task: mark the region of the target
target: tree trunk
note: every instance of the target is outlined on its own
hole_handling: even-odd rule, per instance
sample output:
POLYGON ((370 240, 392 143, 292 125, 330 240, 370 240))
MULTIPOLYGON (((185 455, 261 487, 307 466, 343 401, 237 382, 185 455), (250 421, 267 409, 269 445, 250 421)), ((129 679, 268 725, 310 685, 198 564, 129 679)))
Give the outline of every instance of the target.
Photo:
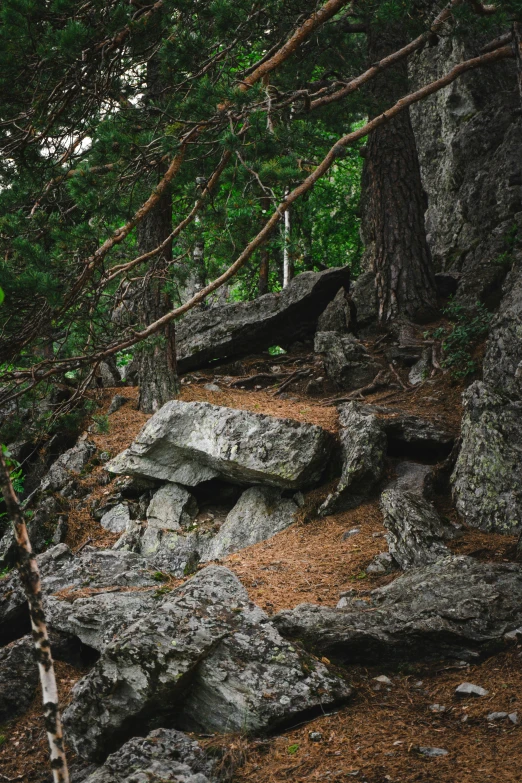
POLYGON ((258 290, 258 295, 262 296, 268 293, 269 275, 269 252, 266 246, 262 247, 260 252, 261 258, 259 269, 258 290))
MULTIPOLYGON (((289 207, 284 214, 283 239, 283 288, 286 288, 290 283, 294 275, 294 268, 290 245, 291 239, 291 211, 289 207)), ((289 190, 287 190, 284 197, 288 194, 289 190)))
MULTIPOLYGON (((175 329, 173 321, 166 326, 161 337, 155 337, 145 343, 139 353, 139 365, 138 374, 140 390, 139 401, 139 409, 146 413, 154 413, 168 401, 177 396, 179 389, 176 364, 175 329)), ((171 247, 167 246, 155 260, 143 284, 143 289, 139 296, 137 305, 139 321, 144 324, 150 324, 172 309, 172 303, 169 296, 163 291, 165 284, 165 272, 172 255, 171 247)), ((140 254, 145 253, 158 246, 172 231, 172 221, 171 197, 167 195, 147 214, 138 227, 138 250, 140 254)))
MULTIPOLYGON (((363 175, 362 228, 366 249, 366 265, 374 271, 380 322, 385 323, 401 315, 420 322, 428 320, 436 314, 435 282, 430 252, 427 244, 424 219, 426 199, 421 180, 416 144, 408 110, 404 110, 391 121, 376 129, 369 138, 363 175)), ((372 81, 373 116, 377 115, 407 92, 407 66, 404 61, 372 81)), ((393 25, 388 25, 386 29, 369 30, 368 45, 370 62, 374 62, 404 45, 403 34, 393 25)))

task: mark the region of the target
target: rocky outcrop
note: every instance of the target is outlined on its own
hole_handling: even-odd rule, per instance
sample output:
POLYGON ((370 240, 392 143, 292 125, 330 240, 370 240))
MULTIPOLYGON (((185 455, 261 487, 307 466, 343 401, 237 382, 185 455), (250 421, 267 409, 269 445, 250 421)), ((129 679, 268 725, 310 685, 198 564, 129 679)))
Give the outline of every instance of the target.
POLYGON ((10 720, 25 712, 30 705, 35 695, 39 679, 33 640, 29 635, 19 640, 14 642, 0 650, 0 723, 10 720))
POLYGON ((229 304, 206 310, 193 310, 179 324, 176 331, 178 368, 182 372, 197 369, 216 359, 230 359, 266 349, 273 345, 286 345, 312 335, 315 331, 318 317, 341 288, 349 289, 350 271, 347 267, 329 269, 318 273, 306 272, 296 277, 287 288, 276 294, 267 294, 252 301, 229 304))
MULTIPOLYGON (((505 62, 480 71, 470 72, 411 109, 412 122, 416 137, 423 184, 428 196, 426 219, 428 239, 436 269, 459 274, 460 284, 455 297, 473 306, 478 299, 488 304, 497 304, 502 281, 510 264, 509 255, 514 225, 522 220, 522 123, 514 62, 505 62)), ((481 41, 469 35, 465 38, 440 38, 437 46, 427 47, 416 57, 410 73, 414 85, 426 84, 446 72, 459 61, 475 56, 492 35, 486 32, 481 41)))
POLYGON ((371 492, 383 474, 386 449, 386 437, 378 420, 374 415, 365 411, 363 406, 353 402, 339 407, 340 437, 342 452, 342 468, 341 477, 335 492, 329 495, 318 511, 320 516, 325 516, 339 510, 345 510, 359 505, 371 492))
POLYGON ((361 593, 345 594, 336 609, 306 604, 279 613, 272 619, 283 636, 300 640, 316 652, 338 661, 349 663, 410 658, 422 658, 446 655, 467 659, 500 647, 505 643, 505 635, 522 626, 522 572, 519 565, 484 563, 465 557, 448 557, 426 567, 415 569, 395 579, 391 584, 373 591, 361 601, 361 593))
POLYGON ((450 554, 444 541, 455 537, 456 531, 448 525, 444 524, 432 505, 418 492, 409 490, 389 489, 381 494, 381 508, 384 517, 383 522, 388 531, 386 535, 390 554, 398 565, 404 570, 430 564, 450 554))
POLYGON ((214 779, 213 770, 217 763, 204 752, 196 741, 192 740, 183 733, 170 729, 156 729, 146 736, 133 738, 119 750, 108 757, 103 766, 85 779, 83 783, 158 783, 213 783, 214 779))
POLYGON ((96 450, 95 445, 87 440, 80 439, 78 443, 59 457, 53 464, 47 474, 42 481, 40 488, 42 491, 49 490, 54 492, 61 491, 66 487, 67 483, 82 471, 96 450))
POLYGON ((234 574, 222 567, 213 566, 205 569, 162 601, 158 608, 121 633, 107 646, 92 671, 75 686, 72 702, 63 715, 70 742, 82 757, 99 760, 123 741, 138 727, 142 730, 161 724, 185 730, 214 731, 261 730, 271 728, 349 698, 350 690, 344 681, 329 674, 325 666, 317 661, 309 668, 293 646, 282 639, 265 613, 249 602, 247 592, 234 574))
POLYGON ((185 488, 177 484, 167 483, 155 492, 147 509, 147 525, 152 528, 172 530, 180 530, 190 524, 199 511, 196 500, 185 488))
POLYGON ((381 368, 379 364, 375 362, 361 341, 351 334, 344 335, 337 332, 316 332, 314 344, 314 351, 322 356, 327 376, 339 389, 349 391, 358 389, 371 383, 381 368))
POLYGON ((424 458, 438 459, 448 456, 454 443, 454 436, 445 429, 443 425, 435 420, 428 420, 395 408, 389 408, 377 405, 366 405, 361 407, 361 411, 377 415, 380 423, 387 437, 389 453, 394 456, 420 456, 424 458))
POLYGON ((352 330, 352 315, 348 296, 344 288, 341 288, 333 299, 319 317, 317 323, 317 332, 336 332, 340 334, 346 334, 352 330))
POLYGON ((162 407, 147 423, 131 446, 105 466, 110 472, 157 478, 167 481, 192 486, 216 477, 244 484, 258 483, 285 488, 299 488, 316 483, 324 470, 330 449, 329 434, 317 426, 198 402, 171 401, 162 407))

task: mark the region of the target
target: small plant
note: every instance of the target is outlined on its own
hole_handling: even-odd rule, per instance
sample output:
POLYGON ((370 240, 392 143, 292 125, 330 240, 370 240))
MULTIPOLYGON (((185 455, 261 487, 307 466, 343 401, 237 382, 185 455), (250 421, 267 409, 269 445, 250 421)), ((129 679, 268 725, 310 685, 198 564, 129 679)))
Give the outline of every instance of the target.
MULTIPOLYGON (((444 352, 443 367, 449 369, 453 378, 462 379, 475 372, 477 367, 472 355, 472 350, 488 332, 491 319, 491 314, 481 302, 477 302, 474 307, 470 308, 456 302, 450 302, 448 306, 443 312, 453 324, 453 328, 446 336, 442 344, 444 352)), ((436 339, 440 339, 443 335, 439 333, 445 330, 437 329, 432 336, 436 339)))
POLYGON ((293 744, 288 746, 287 751, 290 755, 294 755, 299 749, 299 744, 293 744))
POLYGON ((268 353, 272 356, 282 355, 287 353, 287 351, 285 350, 280 346, 275 345, 268 348, 268 353))
POLYGON ((96 430, 98 434, 108 434, 110 428, 109 419, 108 415, 104 414, 98 415, 93 415, 93 420, 96 426, 96 430))

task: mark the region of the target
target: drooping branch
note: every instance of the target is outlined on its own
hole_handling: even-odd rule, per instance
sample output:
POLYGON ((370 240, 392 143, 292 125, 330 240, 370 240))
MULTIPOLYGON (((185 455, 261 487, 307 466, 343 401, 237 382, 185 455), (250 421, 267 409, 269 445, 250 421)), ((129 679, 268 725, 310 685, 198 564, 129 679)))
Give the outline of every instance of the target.
MULTIPOLYGON (((120 351, 126 350, 160 331, 171 321, 180 317, 202 302, 212 293, 232 278, 245 264, 256 250, 265 243, 289 207, 312 188, 315 184, 330 168, 336 159, 344 156, 346 148, 375 130, 412 105, 439 91, 450 84, 466 72, 506 59, 515 57, 512 46, 505 46, 462 62, 453 67, 447 74, 398 100, 394 105, 358 129, 340 138, 331 148, 325 157, 309 176, 292 191, 287 196, 279 205, 261 230, 244 249, 231 266, 221 275, 208 285, 199 291, 189 300, 149 325, 146 329, 134 332, 126 339, 120 341, 90 356, 78 356, 65 360, 44 360, 39 366, 26 371, 16 371, 3 376, 19 382, 30 381, 33 385, 57 373, 79 368, 105 359, 120 351)), ((14 399, 25 392, 19 391, 2 400, 2 402, 14 399)))
POLYGON ((18 547, 18 568, 20 579, 28 601, 32 631, 42 691, 45 727, 50 747, 50 762, 54 783, 68 783, 69 779, 59 708, 57 685, 43 608, 41 584, 37 561, 32 551, 21 507, 13 488, 5 455, 0 446, 0 487, 6 507, 8 516, 12 522, 18 547))

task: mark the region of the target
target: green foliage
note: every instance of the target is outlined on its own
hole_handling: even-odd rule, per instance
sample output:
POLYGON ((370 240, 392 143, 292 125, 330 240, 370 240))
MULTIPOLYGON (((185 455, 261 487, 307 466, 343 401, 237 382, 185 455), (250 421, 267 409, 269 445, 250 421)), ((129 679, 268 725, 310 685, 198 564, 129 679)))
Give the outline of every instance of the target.
POLYGON ((10 472, 10 476, 14 491, 18 494, 23 492, 24 486, 24 480, 25 480, 21 464, 12 456, 8 448, 2 444, 1 447, 7 466, 10 472))
POLYGON ((96 426, 96 431, 100 434, 108 434, 110 429, 110 423, 108 415, 104 414, 100 414, 98 415, 93 415, 92 418, 96 426))
POLYGON ((288 746, 287 749, 288 754, 292 755, 296 754, 299 749, 299 744, 292 744, 288 746))
POLYGON ((450 330, 444 327, 440 327, 432 332, 431 337, 435 339, 441 339, 444 352, 443 367, 449 369, 454 379, 463 379, 476 372, 478 368, 471 352, 488 333, 492 315, 481 302, 477 302, 473 307, 467 307, 455 301, 451 301, 443 312, 452 324, 450 330))

